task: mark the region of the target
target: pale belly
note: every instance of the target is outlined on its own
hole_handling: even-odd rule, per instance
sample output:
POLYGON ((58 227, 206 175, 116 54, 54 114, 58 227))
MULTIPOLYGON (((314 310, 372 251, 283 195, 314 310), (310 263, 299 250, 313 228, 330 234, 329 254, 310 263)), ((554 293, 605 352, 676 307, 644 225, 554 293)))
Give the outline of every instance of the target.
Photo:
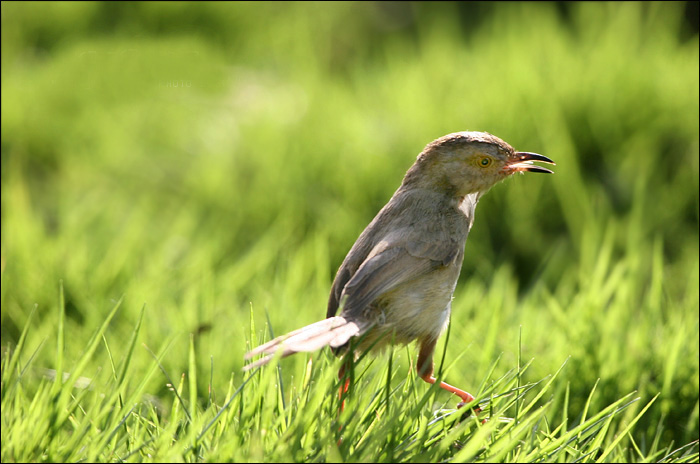
POLYGON ((399 287, 365 310, 364 315, 374 323, 374 328, 360 345, 361 349, 382 349, 392 342, 396 344, 406 344, 416 340, 436 340, 446 327, 449 320, 452 297, 459 272, 459 267, 448 267, 436 271, 431 274, 399 287), (378 342, 377 337, 382 337, 378 342))

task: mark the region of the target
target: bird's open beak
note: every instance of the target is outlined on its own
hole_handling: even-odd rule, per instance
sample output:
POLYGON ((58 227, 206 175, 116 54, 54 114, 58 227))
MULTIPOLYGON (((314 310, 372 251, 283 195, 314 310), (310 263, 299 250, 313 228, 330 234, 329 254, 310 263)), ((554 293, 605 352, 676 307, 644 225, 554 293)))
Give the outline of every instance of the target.
POLYGON ((504 170, 510 173, 527 171, 532 172, 552 173, 554 172, 544 167, 538 166, 533 164, 533 161, 539 161, 555 165, 555 164, 551 159, 539 154, 528 152, 516 152, 514 157, 504 166, 504 170))

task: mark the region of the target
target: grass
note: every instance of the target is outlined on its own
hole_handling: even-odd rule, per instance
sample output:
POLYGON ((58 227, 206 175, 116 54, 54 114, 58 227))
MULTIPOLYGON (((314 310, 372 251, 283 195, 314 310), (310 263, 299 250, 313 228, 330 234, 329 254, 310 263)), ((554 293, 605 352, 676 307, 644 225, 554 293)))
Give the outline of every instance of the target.
MULTIPOLYGON (((147 373, 133 368, 132 358, 145 312, 141 316, 119 361, 113 357, 114 350, 104 337, 110 319, 118 312, 121 302, 117 302, 103 325, 96 331, 69 378, 45 376, 31 396, 25 390, 26 368, 20 368, 19 358, 29 326, 24 330, 14 354, 3 359, 3 406, 16 412, 4 426, 3 441, 8 461, 177 461, 268 460, 272 461, 347 460, 390 462, 409 460, 428 461, 445 460, 493 462, 566 461, 628 462, 632 460, 691 462, 698 458, 696 443, 676 448, 660 445, 658 437, 647 447, 635 443, 631 433, 657 397, 642 405, 632 392, 600 410, 592 410, 597 384, 588 395, 581 416, 574 421, 565 416, 572 388, 561 378, 565 365, 546 378, 527 383, 523 380, 532 361, 509 371, 496 379, 497 360, 491 367, 475 398, 482 410, 477 416, 470 407, 458 411, 435 402, 438 388, 417 386, 415 373, 391 367, 397 352, 390 353, 387 369, 363 369, 356 374, 357 392, 351 391, 344 411, 338 415, 337 382, 332 364, 339 364, 327 356, 306 362, 298 377, 283 381, 280 370, 257 368, 235 388, 233 375, 225 395, 220 398, 212 388, 207 399, 196 397, 197 374, 206 369, 199 365, 193 336, 189 345, 189 365, 186 373, 174 380, 161 363, 164 354, 152 354, 154 361, 147 373), (173 397, 172 408, 163 408, 157 400, 143 401, 145 384, 157 373, 158 365, 173 397), (96 348, 103 344, 110 369, 89 380, 81 377, 96 348), (184 395, 189 376, 189 401, 184 395), (622 440, 630 443, 629 448, 618 446, 622 440)), ((62 365, 62 353, 58 350, 56 364, 62 365)), ((59 304, 59 319, 63 318, 65 307, 59 304)), ((215 377, 213 361, 209 378, 215 377)))
POLYGON ((697 462, 699 433, 698 36, 684 19, 686 3, 568 4, 562 11, 550 4, 498 4, 494 6, 322 4, 124 4, 68 3, 45 5, 2 4, 2 290, 2 461, 270 461, 697 462), (423 145, 440 135, 463 129, 488 130, 522 150, 541 152, 558 162, 553 176, 526 175, 503 182, 481 200, 455 297, 451 325, 436 354, 438 374, 474 394, 484 410, 477 416, 454 408, 459 399, 415 379, 415 346, 399 348, 356 365, 356 384, 342 414, 338 416, 338 361, 326 352, 295 356, 248 374, 241 372, 244 352, 256 343, 322 318, 333 274, 358 234, 389 197, 423 145), (38 8, 52 8, 52 21, 45 21, 38 8))

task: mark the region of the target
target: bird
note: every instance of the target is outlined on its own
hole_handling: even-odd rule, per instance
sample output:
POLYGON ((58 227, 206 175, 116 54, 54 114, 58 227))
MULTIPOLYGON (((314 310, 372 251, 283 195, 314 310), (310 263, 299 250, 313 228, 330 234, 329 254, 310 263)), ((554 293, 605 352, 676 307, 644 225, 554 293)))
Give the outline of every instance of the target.
MULTIPOLYGON (((269 363, 279 350, 282 358, 298 352, 312 352, 329 345, 336 355, 347 354, 338 375, 342 379, 349 364, 366 351, 376 354, 392 344, 407 344, 417 340, 418 352, 416 367, 418 377, 431 384, 435 384, 433 356, 437 341, 448 324, 453 296, 463 263, 466 241, 474 220, 475 209, 479 200, 492 186, 514 174, 527 172, 548 173, 553 172, 532 162, 556 163, 547 157, 536 153, 518 151, 501 139, 487 132, 463 131, 443 136, 427 144, 405 175, 398 189, 359 236, 340 266, 332 283, 327 307, 326 318, 276 338, 249 351, 243 358, 248 361, 259 355, 263 357, 245 366, 244 371, 269 363)), ((474 396, 464 390, 440 381, 439 387, 460 397, 458 408, 474 400, 474 396)), ((348 391, 350 378, 346 378, 340 394, 348 391)))

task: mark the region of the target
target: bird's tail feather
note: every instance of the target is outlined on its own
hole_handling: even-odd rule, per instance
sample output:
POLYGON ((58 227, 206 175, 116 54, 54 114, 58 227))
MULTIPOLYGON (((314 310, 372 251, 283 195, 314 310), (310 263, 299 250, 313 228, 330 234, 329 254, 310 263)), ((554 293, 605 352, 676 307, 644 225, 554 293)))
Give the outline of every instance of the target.
POLYGON ((246 360, 260 354, 267 354, 262 358, 245 366, 244 371, 266 364, 272 359, 277 351, 282 351, 281 357, 285 357, 298 352, 309 352, 317 350, 325 346, 330 346, 334 348, 344 345, 353 336, 361 335, 362 331, 361 327, 353 321, 349 321, 343 317, 335 316, 306 326, 274 339, 252 350, 245 355, 246 360))

